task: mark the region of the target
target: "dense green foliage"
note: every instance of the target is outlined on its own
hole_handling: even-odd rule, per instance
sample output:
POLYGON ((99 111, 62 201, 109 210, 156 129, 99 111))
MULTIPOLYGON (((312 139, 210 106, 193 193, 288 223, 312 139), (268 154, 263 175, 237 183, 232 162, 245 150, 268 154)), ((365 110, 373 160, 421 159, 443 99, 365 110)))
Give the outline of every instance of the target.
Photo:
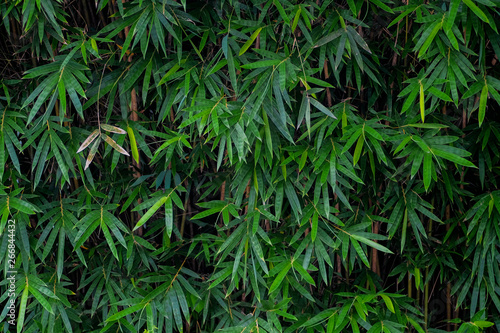
POLYGON ((286 1, 282 0, 181 1, 167 0, 6 0, 0 2, 2 69, 0 100, 0 263, 2 270, 1 302, 8 305, 7 272, 15 258, 17 315, 15 328, 7 324, 7 305, 2 308, 0 329, 21 332, 438 332, 492 332, 500 329, 500 222, 499 158, 500 48, 498 0, 407 0, 286 1), (8 231, 8 219, 16 220, 15 234, 8 231), (15 238, 15 257, 6 250, 15 238))

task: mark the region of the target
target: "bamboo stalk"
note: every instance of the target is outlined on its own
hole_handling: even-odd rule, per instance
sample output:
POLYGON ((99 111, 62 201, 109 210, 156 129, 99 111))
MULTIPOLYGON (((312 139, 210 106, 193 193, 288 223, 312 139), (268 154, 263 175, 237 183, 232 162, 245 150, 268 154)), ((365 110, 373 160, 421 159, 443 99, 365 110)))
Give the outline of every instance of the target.
POLYGON ((407 283, 408 285, 408 297, 411 298, 412 298, 412 278, 410 273, 408 273, 407 283))
POLYGON ((86 30, 87 30, 88 32, 91 21, 90 23, 90 17, 87 5, 87 2, 89 1, 83 0, 81 2, 81 8, 82 8, 84 13, 86 30))

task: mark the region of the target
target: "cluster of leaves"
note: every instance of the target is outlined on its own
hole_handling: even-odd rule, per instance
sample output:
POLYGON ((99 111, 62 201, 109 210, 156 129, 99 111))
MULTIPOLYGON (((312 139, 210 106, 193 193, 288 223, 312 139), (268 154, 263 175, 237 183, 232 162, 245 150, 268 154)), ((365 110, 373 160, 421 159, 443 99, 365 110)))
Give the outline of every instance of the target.
MULTIPOLYGON (((500 165, 499 76, 500 35, 497 28, 498 2, 487 0, 332 1, 238 0, 220 1, 128 0, 16 0, 1 2, 2 68, 0 103, 0 266, 6 278, 9 268, 7 221, 15 219, 17 332, 424 332, 500 330, 500 192, 497 185, 500 165)), ((8 280, 2 280, 0 326, 4 333, 13 329, 7 322, 8 280)))

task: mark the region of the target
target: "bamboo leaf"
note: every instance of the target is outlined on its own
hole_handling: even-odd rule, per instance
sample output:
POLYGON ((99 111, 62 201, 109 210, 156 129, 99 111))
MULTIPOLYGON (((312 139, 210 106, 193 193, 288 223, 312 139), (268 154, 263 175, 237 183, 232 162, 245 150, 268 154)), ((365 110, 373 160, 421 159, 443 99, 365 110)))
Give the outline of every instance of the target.
POLYGON ((141 303, 140 303, 129 307, 119 312, 108 317, 106 320, 108 322, 119 320, 121 318, 138 311, 142 309, 145 305, 144 305, 141 303))
POLYGON ((448 31, 451 31, 451 29, 454 23, 456 16, 458 12, 458 9, 461 3, 461 0, 451 0, 450 3, 449 11, 449 15, 447 17, 445 25, 445 29, 448 31))
POLYGON ((290 262, 288 262, 285 267, 281 270, 274 280, 269 289, 269 294, 273 293, 281 284, 283 280, 292 266, 290 262))
POLYGON ((94 158, 95 154, 96 154, 100 141, 100 139, 97 139, 92 146, 88 156, 86 160, 86 163, 84 169, 87 169, 90 164, 94 158))
POLYGON ((140 219, 137 223, 133 230, 134 231, 136 230, 149 220, 150 217, 167 201, 169 197, 167 196, 162 196, 140 219))
POLYGON ((21 298, 19 310, 19 314, 17 322, 17 333, 20 333, 23 329, 24 325, 24 321, 26 312, 26 308, 28 296, 29 286, 28 281, 26 281, 26 284, 23 291, 21 298))
POLYGON ((31 293, 43 307, 43 308, 49 312, 49 313, 54 314, 54 312, 51 306, 45 297, 43 297, 41 293, 35 288, 31 285, 29 285, 28 288, 31 293))
POLYGON ((100 134, 99 129, 96 129, 89 135, 81 145, 79 149, 78 149, 76 153, 79 153, 89 146, 97 137, 100 134))
POLYGON ((478 116, 479 126, 481 126, 484 120, 485 116, 486 107, 488 95, 488 86, 486 83, 482 89, 480 97, 479 106, 478 116))
POLYGON ((429 152, 425 152, 427 153, 424 153, 423 174, 424 185, 426 192, 428 191, 431 181, 432 158, 432 154, 429 152))
POLYGON ((259 61, 243 65, 241 67, 245 69, 255 69, 259 68, 275 66, 279 64, 280 64, 280 60, 261 60, 263 61, 259 61))
POLYGON ((136 163, 139 163, 139 153, 135 136, 133 129, 131 127, 127 126, 127 132, 129 137, 131 150, 132 152, 132 156, 136 163))
POLYGON ((437 148, 432 148, 432 153, 433 153, 437 156, 438 156, 442 157, 448 160, 463 166, 471 167, 475 168, 475 165, 469 161, 461 157, 456 155, 437 148))
POLYGON ((424 94, 423 85, 424 84, 420 83, 420 110, 422 123, 424 123, 425 117, 425 101, 424 94))
POLYGON ((363 134, 359 136, 355 149, 353 157, 353 165, 356 165, 361 155, 364 142, 364 134, 363 134))
POLYGON ((127 134, 127 132, 122 129, 115 126, 110 125, 106 124, 101 124, 100 127, 104 130, 106 131, 115 133, 120 134, 127 134))
POLYGON ((393 253, 392 251, 385 247, 371 240, 364 237, 360 236, 356 234, 351 234, 350 236, 351 238, 363 243, 376 249, 383 252, 388 253, 393 253))
POLYGON ((309 102, 319 110, 328 116, 334 119, 337 119, 330 110, 323 105, 319 102, 313 98, 309 98, 309 102))
POLYGON ((379 296, 381 296, 384 301, 384 302, 389 310, 393 313, 395 313, 395 311, 394 306, 392 300, 386 295, 382 294, 379 296))
POLYGON ((293 267, 302 277, 308 283, 314 286, 316 286, 316 285, 313 279, 307 271, 307 270, 302 267, 297 260, 294 260, 293 263, 293 267))
POLYGON ((281 17, 287 25, 290 25, 290 22, 288 17, 284 9, 279 0, 273 0, 273 3, 278 10, 279 13, 281 17))
POLYGON ((124 155, 129 156, 128 152, 127 152, 120 146, 110 137, 104 134, 102 134, 102 136, 107 143, 114 149, 120 153, 124 155))
MULTIPOLYGON (((420 58, 424 55, 434 39, 434 38, 442 27, 442 22, 437 21, 434 25, 428 36, 425 40, 419 51, 418 56, 420 58)), ((423 89, 421 85, 421 95, 423 95, 423 89)))
POLYGON ((172 233, 173 225, 173 208, 172 201, 170 197, 169 196, 165 202, 165 222, 166 230, 168 237, 170 237, 172 233))
POLYGON ((370 267, 370 265, 366 256, 361 246, 356 239, 352 238, 351 239, 351 243, 358 254, 362 262, 368 267, 370 267))
POLYGON ((483 11, 471 0, 462 0, 462 2, 466 4, 474 13, 479 18, 486 23, 490 23, 487 17, 483 11))
POLYGON ((254 42, 257 37, 262 29, 263 28, 258 28, 258 29, 254 31, 254 32, 241 48, 239 52, 239 56, 242 56, 254 42))
POLYGON ((314 242, 316 239, 317 234, 318 236, 318 212, 314 212, 312 220, 311 229, 311 240, 314 242))

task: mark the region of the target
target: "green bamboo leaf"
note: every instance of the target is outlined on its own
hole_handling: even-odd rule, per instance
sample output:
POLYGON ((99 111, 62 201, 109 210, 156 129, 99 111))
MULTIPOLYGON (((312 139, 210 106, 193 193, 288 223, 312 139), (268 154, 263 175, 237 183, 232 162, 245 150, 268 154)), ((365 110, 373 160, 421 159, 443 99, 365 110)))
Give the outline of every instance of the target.
POLYGON ((445 33, 449 40, 451 45, 453 46, 455 50, 459 51, 459 46, 458 41, 455 36, 453 31, 451 31, 444 29, 445 33))
POLYGON ((420 285, 421 279, 421 275, 420 270, 419 268, 415 268, 414 271, 415 281, 415 285, 417 289, 420 289, 421 283, 420 285))
POLYGON ((379 296, 381 296, 385 303, 388 309, 393 313, 395 313, 395 311, 394 306, 392 300, 386 295, 382 294, 379 296))
POLYGON ((393 13, 392 9, 383 3, 382 1, 378 0, 370 0, 371 2, 383 10, 389 13, 393 13))
POLYGON ((323 87, 334 88, 334 86, 327 82, 317 78, 309 76, 306 76, 305 79, 307 82, 308 83, 312 83, 319 86, 323 87))
POLYGON ((278 10, 279 13, 281 17, 287 25, 290 25, 290 22, 288 16, 287 16, 285 11, 279 0, 273 0, 273 3, 278 10))
POLYGON ((17 333, 21 333, 23 329, 24 325, 24 321, 26 312, 26 308, 28 296, 29 286, 27 279, 26 281, 26 285, 23 291, 21 298, 19 310, 19 315, 17 321, 17 333))
POLYGON ((316 286, 314 280, 307 271, 307 270, 302 267, 300 263, 296 260, 294 260, 292 265, 295 270, 303 277, 306 282, 314 286, 316 286))
POLYGON ((140 303, 135 305, 134 305, 127 308, 117 313, 110 316, 106 319, 106 322, 110 322, 118 320, 121 318, 138 311, 144 308, 145 306, 144 304, 140 303))
POLYGON ((132 156, 136 163, 139 163, 139 153, 137 144, 135 136, 133 129, 129 126, 127 126, 127 132, 129 137, 131 150, 132 152, 132 156))
POLYGON ((408 320, 416 330, 419 333, 425 333, 425 332, 422 327, 421 327, 419 323, 418 323, 409 316, 406 316, 406 317, 408 320))
POLYGON ((42 105, 47 99, 57 85, 59 80, 59 77, 56 72, 42 82, 33 92, 26 100, 23 105, 23 108, 27 107, 31 101, 37 98, 36 102, 31 109, 28 116, 27 125, 32 121, 36 114, 40 109, 42 105))
POLYGON ((337 119, 331 111, 319 102, 313 98, 309 98, 309 102, 319 110, 328 116, 334 119, 337 119))
POLYGON ((26 201, 13 197, 9 197, 9 203, 10 207, 11 207, 18 210, 18 211, 31 215, 36 213, 34 212, 41 212, 41 210, 34 205, 26 201))
POLYGON ((361 134, 358 139, 355 149, 353 157, 353 165, 356 165, 361 155, 364 142, 364 134, 361 134))
MULTIPOLYGON (((439 22, 434 23, 432 30, 429 32, 428 36, 423 44, 420 49, 418 56, 420 58, 424 55, 434 39, 434 38, 442 27, 442 21, 437 21, 439 22)), ((427 31, 423 34, 427 36, 427 31)), ((423 91, 421 91, 421 95, 423 95, 423 91)), ((421 86, 421 90, 423 89, 421 86)))
POLYGON ((52 151, 55 157, 60 169, 64 179, 69 183, 68 167, 63 159, 60 151, 58 147, 54 142, 56 140, 53 140, 51 145, 52 151))
POLYGON ((314 242, 317 236, 318 230, 318 213, 315 211, 313 215, 311 229, 311 238, 313 242, 314 242))
POLYGON ((339 29, 335 31, 320 39, 314 46, 315 47, 319 47, 332 41, 339 37, 345 33, 345 30, 343 29, 339 29))
POLYGON ((284 188, 292 209, 297 216, 302 214, 301 204, 300 203, 293 185, 289 182, 286 182, 284 188))
POLYGON ((355 2, 352 0, 348 0, 347 2, 350 10, 351 10, 352 13, 355 18, 357 15, 357 10, 355 2))
POLYGON ((433 154, 437 156, 442 157, 448 160, 463 166, 476 168, 476 166, 471 162, 461 157, 456 155, 437 148, 432 148, 431 150, 433 154))
POLYGON ((91 235, 99 225, 100 224, 100 220, 90 220, 89 223, 88 227, 82 228, 79 231, 75 238, 75 242, 74 248, 77 249, 81 246, 82 246, 84 242, 86 242, 91 235))
POLYGON ((235 95, 239 94, 238 93, 238 86, 236 74, 235 60, 233 58, 232 52, 231 48, 229 48, 227 54, 227 63, 229 72, 230 80, 234 90, 235 95))
POLYGON ((362 261, 367 267, 370 267, 370 265, 365 253, 364 252, 361 246, 358 242, 357 240, 352 237, 351 238, 351 243, 353 246, 356 252, 358 253, 359 257, 362 261))
POLYGON ((458 12, 458 9, 461 3, 461 0, 450 0, 449 14, 446 19, 445 26, 445 30, 447 31, 451 31, 451 29, 454 24, 455 19, 458 12))
POLYGON ((262 111, 262 115, 264 123, 264 130, 265 134, 266 146, 271 157, 272 159, 273 155, 273 145, 271 131, 267 114, 263 107, 262 111))
POLYGON ((2 131, 0 131, 0 179, 2 179, 5 169, 6 158, 5 157, 5 149, 4 132, 2 131))
POLYGON ((70 320, 64 307, 61 303, 57 303, 56 305, 59 313, 66 329, 68 333, 73 333, 73 332, 70 320))
POLYGON ((60 228, 59 233, 58 245, 57 262, 57 269, 58 281, 60 281, 63 272, 65 256, 65 252, 64 251, 65 247, 65 243, 66 233, 64 228, 60 228))
POLYGON ((434 123, 417 123, 415 124, 408 124, 403 126, 403 127, 407 126, 409 127, 420 128, 433 129, 437 129, 448 128, 448 126, 446 125, 434 123))
POLYGON ((371 136, 377 140, 380 141, 384 141, 383 137, 374 129, 372 127, 365 125, 364 127, 364 131, 365 131, 371 136))
POLYGON ((485 328, 490 327, 494 325, 496 325, 492 322, 479 320, 473 322, 474 325, 479 327, 481 328, 485 328))
POLYGON ((181 287, 181 286, 177 280, 174 280, 172 286, 173 284, 173 290, 175 290, 180 307, 185 318, 188 319, 190 315, 189 311, 189 307, 184 293, 181 287))
POLYGON ((107 243, 114 257, 118 260, 119 260, 118 254, 114 241, 108 228, 106 224, 102 222, 100 223, 101 229, 105 237, 107 243))
POLYGON ((61 116, 65 114, 66 112, 66 92, 63 79, 58 82, 58 91, 61 108, 62 111, 63 109, 63 112, 61 112, 61 116))
POLYGON ((302 8, 299 6, 294 18, 291 28, 292 28, 292 33, 294 33, 296 28, 299 21, 300 16, 301 14, 302 8))
POLYGON ((47 75, 54 72, 59 71, 61 65, 60 62, 56 61, 51 63, 35 67, 30 69, 25 72, 25 77, 24 75, 23 79, 35 78, 41 76, 47 75))
POLYGON ((354 133, 350 135, 349 139, 346 143, 341 152, 341 154, 343 154, 349 150, 356 141, 357 140, 359 140, 359 137, 362 135, 363 131, 363 130, 360 126, 354 133))
POLYGON ((152 307, 151 303, 148 303, 146 306, 146 318, 148 331, 153 332, 155 327, 154 323, 154 319, 152 307))
POLYGON ((49 312, 49 313, 54 314, 54 312, 50 304, 40 292, 30 284, 28 287, 28 288, 31 293, 43 307, 43 308, 49 312))
POLYGON ((179 64, 176 64, 165 74, 157 85, 159 86, 167 82, 167 81, 169 77, 177 72, 177 70, 181 68, 179 64))
POLYGON ((292 265, 290 262, 288 262, 285 267, 281 270, 274 280, 269 289, 269 294, 271 294, 276 290, 277 290, 280 285, 290 269, 291 269, 292 265))
POLYGON ((136 230, 149 220, 149 218, 170 198, 167 196, 162 196, 140 219, 137 223, 133 230, 134 231, 136 230))
POLYGON ((420 110, 422 123, 424 123, 425 117, 425 101, 424 94, 423 85, 424 84, 420 83, 420 88, 419 92, 420 98, 420 110))
POLYGON ((241 67, 245 69, 255 69, 259 68, 275 66, 279 64, 280 64, 281 61, 279 60, 261 60, 263 61, 259 61, 243 65, 241 67))
POLYGON ((199 213, 192 217, 192 219, 201 219, 208 216, 218 213, 219 213, 224 209, 220 207, 215 207, 217 208, 212 208, 205 211, 199 213))
POLYGON ((224 270, 220 271, 212 276, 211 279, 215 279, 214 280, 208 288, 208 289, 212 289, 223 281, 228 277, 230 276, 232 272, 231 267, 226 267, 224 270))
POLYGON ((366 42, 353 27, 349 25, 348 27, 347 25, 347 29, 350 33, 353 38, 356 42, 356 44, 360 46, 367 52, 371 54, 371 51, 368 46, 366 42))
POLYGON ((479 18, 486 23, 490 23, 487 17, 483 11, 471 0, 462 0, 474 13, 479 18))
POLYGON ((254 42, 257 37, 262 29, 262 27, 254 31, 254 32, 241 48, 239 54, 239 56, 242 56, 254 42))
POLYGON ((168 197, 165 203, 165 222, 166 230, 168 237, 170 237, 172 233, 173 225, 173 208, 172 201, 170 197, 168 197))
POLYGON ((484 120, 485 116, 486 107, 488 95, 488 86, 486 83, 482 89, 480 97, 479 106, 478 116, 479 126, 481 126, 484 120))
POLYGON ((387 253, 392 254, 393 252, 387 248, 371 240, 356 234, 351 234, 350 236, 351 238, 363 243, 376 249, 383 252, 387 253))
POLYGON ((397 24, 402 19, 415 11, 415 5, 409 5, 405 6, 406 10, 399 15, 393 20, 392 19, 391 23, 386 27, 389 28, 395 24, 397 24))
MULTIPOLYGON (((355 35, 358 33, 353 32, 349 29, 348 29, 346 34, 348 38, 349 43, 351 50, 351 52, 353 55, 357 65, 358 65, 360 71, 364 71, 364 62, 363 60, 360 52, 355 39, 355 35)), ((359 83, 359 78, 358 81, 359 83)))
POLYGON ((432 161, 432 154, 429 152, 425 152, 427 153, 424 153, 423 174, 424 185, 426 192, 428 191, 431 181, 432 161))
POLYGON ((443 92, 439 90, 434 87, 431 87, 427 90, 431 93, 437 97, 444 101, 451 102, 452 102, 452 100, 448 95, 443 92))
POLYGON ((420 90, 418 86, 415 86, 405 101, 402 107, 401 113, 403 113, 405 112, 412 107, 417 95, 419 94, 420 90))

